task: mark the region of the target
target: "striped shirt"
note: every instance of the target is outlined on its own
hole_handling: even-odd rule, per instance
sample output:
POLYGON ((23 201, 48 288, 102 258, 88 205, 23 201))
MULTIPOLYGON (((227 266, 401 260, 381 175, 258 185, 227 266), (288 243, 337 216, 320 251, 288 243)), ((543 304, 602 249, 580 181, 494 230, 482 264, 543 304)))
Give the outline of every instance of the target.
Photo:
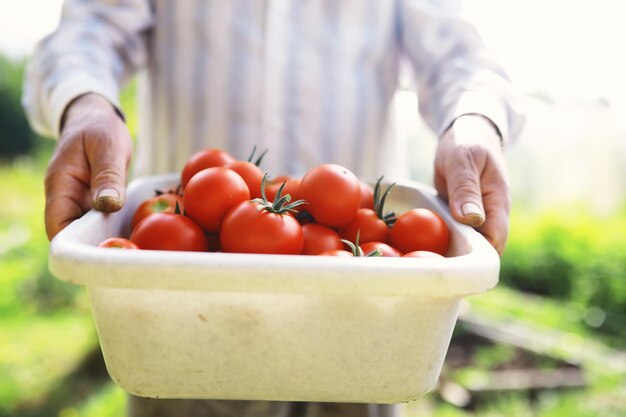
POLYGON ((406 61, 414 72, 421 116, 437 135, 444 131, 453 119, 466 112, 481 113, 494 121, 506 138, 518 135, 523 122, 518 101, 504 72, 491 55, 455 0, 66 0, 58 29, 40 42, 28 67, 23 102, 32 125, 41 134, 57 136, 63 111, 71 99, 88 92, 98 93, 120 108, 118 94, 122 85, 135 74, 139 75, 140 128, 134 168, 134 175, 179 171, 193 151, 210 147, 223 148, 242 160, 254 147, 269 150, 262 166, 272 174, 301 174, 318 163, 331 162, 342 164, 361 176, 375 176, 394 171, 395 162, 389 163, 389 154, 395 154, 393 137, 387 134, 389 105, 398 85, 399 65, 406 61))

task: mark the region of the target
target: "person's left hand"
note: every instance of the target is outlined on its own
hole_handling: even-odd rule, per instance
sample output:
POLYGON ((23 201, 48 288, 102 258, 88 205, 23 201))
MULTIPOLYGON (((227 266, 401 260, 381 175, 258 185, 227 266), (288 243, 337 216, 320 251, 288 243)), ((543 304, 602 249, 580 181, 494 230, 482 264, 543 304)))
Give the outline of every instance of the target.
POLYGON ((440 139, 435 158, 435 186, 440 195, 447 200, 453 217, 460 222, 474 227, 483 234, 501 256, 505 247, 508 236, 509 215, 511 203, 506 165, 502 150, 500 137, 495 128, 487 119, 479 115, 463 115, 456 120, 440 139))

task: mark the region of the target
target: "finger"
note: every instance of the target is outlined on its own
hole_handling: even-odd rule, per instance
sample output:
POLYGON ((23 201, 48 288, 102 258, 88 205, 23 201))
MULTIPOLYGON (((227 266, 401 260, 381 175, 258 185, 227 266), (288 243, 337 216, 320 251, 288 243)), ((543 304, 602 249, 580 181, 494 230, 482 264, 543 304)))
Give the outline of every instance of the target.
POLYGON ((91 207, 91 203, 89 197, 89 189, 85 187, 78 193, 56 195, 47 200, 45 211, 45 219, 46 233, 49 241, 73 221, 83 216, 91 207))
POLYGON ((478 230, 491 244, 495 249, 501 256, 505 248, 509 232, 509 201, 503 201, 508 198, 501 195, 497 195, 494 193, 485 195, 486 219, 484 223, 478 230))
MULTIPOLYGON (((118 211, 124 205, 125 193, 126 175, 130 157, 130 152, 125 144, 118 146, 117 141, 93 139, 90 144, 86 144, 86 151, 91 167, 91 191, 93 207, 97 210, 104 212, 111 212, 118 211)), ((124 142, 124 138, 119 143, 124 142)))
POLYGON ((460 148, 461 157, 457 159, 455 164, 448 167, 448 171, 446 177, 447 191, 450 210, 454 218, 460 222, 475 227, 481 226, 485 221, 485 214, 480 183, 480 170, 476 165, 470 149, 460 148))
POLYGON ((63 160, 57 160, 59 163, 52 163, 46 175, 45 184, 46 203, 45 208, 45 222, 46 234, 50 240, 70 223, 91 209, 91 205, 89 195, 88 172, 85 165, 81 166, 80 162, 74 162, 67 158, 63 160))
POLYGON ((436 167, 435 172, 434 179, 434 183, 435 189, 436 189, 439 196, 443 199, 447 201, 448 200, 447 183, 445 179, 445 176, 436 167))

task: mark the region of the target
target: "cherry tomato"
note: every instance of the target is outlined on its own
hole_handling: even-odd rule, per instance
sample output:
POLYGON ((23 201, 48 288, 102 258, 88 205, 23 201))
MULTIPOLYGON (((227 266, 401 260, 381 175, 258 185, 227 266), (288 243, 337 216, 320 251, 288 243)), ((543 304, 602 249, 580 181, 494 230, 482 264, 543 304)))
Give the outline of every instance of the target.
POLYGON ((296 219, 290 214, 273 212, 265 209, 266 205, 256 201, 244 201, 237 204, 228 211, 223 221, 220 233, 220 244, 223 252, 278 254, 301 254, 304 242, 302 228, 296 219))
POLYGON ((329 250, 319 253, 318 256, 327 256, 346 257, 351 257, 355 256, 350 252, 342 249, 336 249, 332 250, 329 250))
POLYGON ((208 251, 208 243, 202 228, 191 219, 183 215, 166 213, 154 213, 143 219, 135 228, 131 234, 130 240, 143 249, 156 250, 189 251, 208 251))
POLYGON ((351 171, 344 167, 334 164, 324 164, 316 167, 307 172, 301 180, 298 190, 298 198, 304 199, 307 203, 306 209, 318 223, 333 227, 342 227, 348 224, 356 215, 361 203, 361 190, 359 180, 351 171))
POLYGON ((400 252, 396 249, 385 243, 381 242, 375 242, 374 241, 370 242, 364 243, 360 245, 360 246, 365 256, 377 249, 381 252, 381 256, 386 257, 398 257, 402 256, 400 252))
POLYGON ((317 255, 325 251, 342 249, 344 245, 341 241, 338 233, 329 227, 314 223, 302 225, 302 229, 304 238, 304 245, 302 251, 302 255, 317 255))
POLYGON ((116 237, 112 237, 105 240, 98 245, 98 247, 106 248, 127 249, 140 249, 137 245, 128 239, 116 237))
POLYGON ((444 256, 448 250, 450 242, 450 234, 447 226, 443 219, 433 211, 423 208, 418 208, 407 211, 398 218, 391 230, 390 235, 390 241, 391 245, 404 253, 421 250, 431 251, 444 256))
POLYGON ((145 200, 136 210, 131 221, 131 229, 134 229, 137 224, 144 218, 151 214, 159 212, 171 213, 175 213, 176 205, 177 203, 181 212, 183 211, 183 197, 172 193, 164 193, 145 200))
POLYGON ((183 199, 185 208, 185 214, 191 218, 197 223, 208 233, 215 233, 219 232, 223 218, 231 207, 239 203, 251 199, 248 187, 240 175, 230 169, 222 167, 213 167, 201 171, 192 177, 184 191, 183 199))
POLYGON ((372 187, 368 184, 363 181, 358 181, 360 182, 361 196, 361 201, 360 208, 368 208, 374 210, 374 191, 372 187))
POLYGON ((403 257, 424 258, 443 258, 445 257, 437 253, 428 251, 420 250, 422 251, 414 251, 404 254, 403 257))
POLYGON ((366 208, 362 208, 358 210, 356 215, 350 223, 338 230, 341 238, 354 242, 356 241, 357 233, 359 234, 359 243, 365 243, 374 241, 387 243, 389 235, 389 228, 384 220, 380 219, 374 210, 366 208))
POLYGON ((291 201, 295 201, 299 199, 298 192, 300 181, 300 179, 287 176, 279 176, 272 179, 267 183, 265 190, 268 201, 273 202, 275 199, 278 190, 283 183, 286 183, 281 194, 283 196, 289 194, 291 198, 291 201))
POLYGON ((181 185, 184 190, 188 182, 195 174, 204 169, 212 167, 222 167, 236 160, 231 155, 224 151, 219 149, 205 149, 193 154, 187 161, 182 171, 181 178, 181 185))
POLYGON ((264 173, 258 166, 251 162, 245 161, 234 161, 224 166, 234 171, 240 175, 247 185, 250 193, 250 198, 261 198, 261 185, 264 173))

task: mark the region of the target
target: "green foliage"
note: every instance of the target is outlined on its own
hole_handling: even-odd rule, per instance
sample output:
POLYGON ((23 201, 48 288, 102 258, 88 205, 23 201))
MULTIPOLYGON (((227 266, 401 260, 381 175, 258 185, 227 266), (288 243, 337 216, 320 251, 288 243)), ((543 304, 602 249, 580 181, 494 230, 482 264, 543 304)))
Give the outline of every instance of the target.
POLYGON ((43 168, 47 154, 38 160, 28 157, 17 158, 10 164, 0 166, 0 194, 10 197, 0 207, 0 285, 4 286, 4 291, 0 292, 0 313, 10 315, 23 310, 35 313, 49 313, 63 307, 72 306, 79 288, 60 281, 51 276, 47 268, 48 244, 44 229, 43 215, 44 209, 43 186, 43 168))
POLYGON ((473 404, 467 409, 458 408, 442 401, 433 395, 426 396, 414 403, 410 403, 406 412, 401 415, 412 416, 452 417, 595 417, 624 417, 624 390, 600 391, 595 389, 562 391, 558 390, 546 390, 531 394, 527 392, 503 392, 479 393, 473 397, 473 404))
POLYGON ((9 411, 18 404, 31 402, 35 399, 46 394, 56 384, 79 364, 83 356, 96 346, 97 340, 91 320, 86 311, 80 313, 43 316, 3 317, 0 321, 0 383, 0 413, 9 411))
POLYGON ((624 415, 623 403, 624 397, 619 392, 601 393, 590 390, 586 392, 576 391, 565 392, 547 391, 540 393, 534 401, 529 401, 528 393, 518 393, 500 394, 495 398, 490 399, 489 403, 479 404, 475 416, 486 417, 500 417, 509 416, 522 417, 526 416, 531 417, 620 417, 624 415))
POLYGON ((125 415, 127 396, 126 392, 112 383, 111 381, 105 388, 92 397, 83 405, 76 410, 75 410, 74 414, 68 413, 67 417, 77 416, 78 417, 119 417, 125 415))
POLYGON ((126 124, 133 138, 136 138, 138 130, 138 126, 139 122, 136 104, 137 84, 136 79, 132 79, 122 90, 120 94, 120 104, 124 113, 126 124))
POLYGON ((20 61, 14 62, 0 55, 0 158, 10 158, 22 154, 26 154, 32 151, 41 139, 31 131, 20 103, 22 88, 22 82, 24 70, 24 62, 20 61))
POLYGON ((504 345, 497 345, 499 346, 479 347, 474 354, 473 361, 475 366, 482 369, 495 369, 500 365, 508 362, 514 359, 515 350, 508 346, 504 345))
POLYGON ((588 325, 613 334, 626 335, 626 216, 622 213, 606 218, 593 217, 586 209, 571 209, 567 212, 552 211, 528 218, 517 212, 512 216, 510 240, 506 251, 502 258, 501 281, 511 287, 579 304, 584 310, 583 319, 588 325))

